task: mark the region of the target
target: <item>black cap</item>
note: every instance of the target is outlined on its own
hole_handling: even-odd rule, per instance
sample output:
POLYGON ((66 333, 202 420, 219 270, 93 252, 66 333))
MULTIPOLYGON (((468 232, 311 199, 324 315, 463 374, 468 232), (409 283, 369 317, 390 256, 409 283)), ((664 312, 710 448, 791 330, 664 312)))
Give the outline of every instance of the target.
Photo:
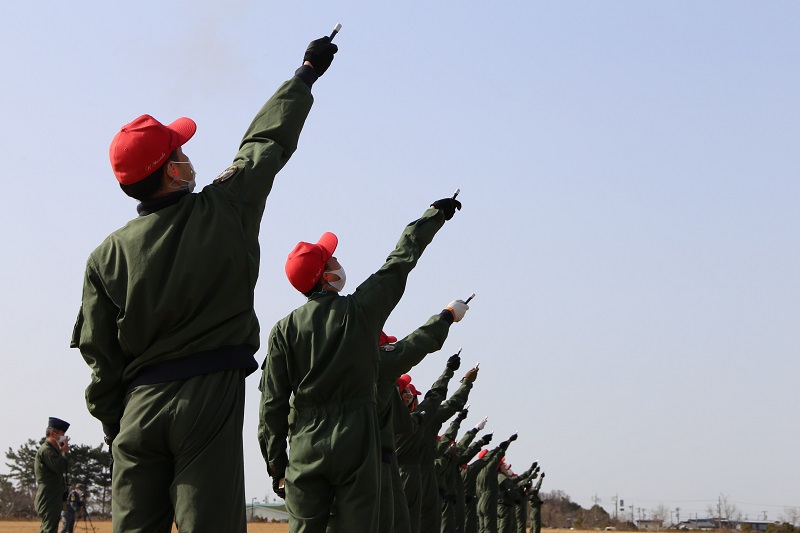
POLYGON ((66 432, 71 424, 65 421, 58 418, 53 417, 49 417, 48 423, 48 427, 60 430, 66 432))

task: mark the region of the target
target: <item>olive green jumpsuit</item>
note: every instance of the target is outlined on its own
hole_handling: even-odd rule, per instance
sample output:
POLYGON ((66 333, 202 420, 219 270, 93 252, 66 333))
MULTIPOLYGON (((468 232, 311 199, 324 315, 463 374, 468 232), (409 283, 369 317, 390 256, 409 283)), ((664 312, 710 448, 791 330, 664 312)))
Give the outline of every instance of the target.
POLYGON ((447 366, 440 376, 426 393, 423 401, 418 404, 414 412, 419 413, 418 424, 416 431, 399 435, 397 439, 397 458, 400 470, 403 489, 408 507, 410 523, 410 532, 415 533, 420 533, 420 514, 422 493, 421 478, 421 451, 425 440, 430 437, 425 428, 433 422, 433 416, 440 406, 447 393, 447 385, 454 375, 454 371, 447 366))
POLYGON ((377 414, 376 381, 378 374, 378 339, 384 323, 402 296, 408 276, 426 247, 445 222, 444 212, 430 207, 421 218, 409 224, 385 264, 358 287, 354 293, 345 296, 334 292, 313 293, 306 303, 278 322, 271 331, 262 379, 259 437, 270 474, 275 478, 285 477, 287 507, 291 531, 298 532, 324 532, 335 497, 338 526, 341 531, 378 532, 378 509, 380 498, 380 440, 377 414), (285 449, 288 436, 290 453, 285 449))
POLYGON ((259 229, 267 198, 275 178, 297 147, 298 139, 313 100, 308 82, 301 79, 303 66, 262 107, 247 130, 231 167, 199 193, 178 192, 138 206, 140 216, 108 237, 88 258, 81 307, 71 341, 92 369, 92 380, 85 393, 89 412, 103 423, 104 432, 113 439, 112 511, 114 532, 169 532, 174 518, 179 531, 240 533, 246 530, 242 436, 245 376, 258 368, 253 356, 259 347, 259 326, 254 309, 254 292, 260 265, 259 229))
POLYGON ((497 509, 497 527, 498 533, 516 533, 516 510, 519 498, 516 485, 513 479, 502 472, 497 473, 498 486, 497 509))
POLYGON ((38 450, 35 457, 34 470, 37 487, 35 502, 35 509, 41 520, 41 533, 57 533, 63 506, 68 489, 67 472, 67 460, 64 455, 49 442, 45 441, 38 450))
POLYGON ((497 474, 498 467, 504 456, 510 441, 505 441, 485 456, 486 462, 478 474, 476 483, 478 529, 480 533, 497 533, 497 514, 498 480, 497 474))
MULTIPOLYGON (((402 409, 409 416, 408 411, 402 403, 397 386, 397 379, 422 361, 427 354, 440 350, 448 334, 453 317, 450 311, 446 310, 431 317, 424 325, 394 344, 389 344, 380 348, 377 387, 377 399, 381 452, 381 487, 379 511, 379 532, 384 533, 394 533, 396 523, 400 524, 397 530, 403 532, 408 526, 408 511, 405 507, 395 450, 396 446, 395 434, 397 429, 394 419, 399 400, 402 409), (398 497, 403 497, 401 510, 396 517, 394 510, 398 497), (399 495, 395 495, 395 490, 399 491, 399 495)), ((333 513, 329 521, 327 532, 342 531, 338 526, 337 513, 333 513)))
POLYGON ((420 464, 421 486, 420 531, 425 532, 429 531, 436 532, 440 530, 441 526, 442 511, 439 490, 434 462, 436 457, 436 438, 443 424, 458 411, 463 410, 473 385, 471 381, 464 379, 459 387, 447 401, 443 402, 437 410, 433 413, 431 422, 425 425, 423 429, 427 434, 422 443, 420 464))
POLYGON ((531 505, 531 513, 530 517, 531 529, 531 533, 540 533, 542 524, 541 507, 543 503, 539 496, 539 492, 545 475, 542 475, 535 486, 528 494, 528 500, 531 505))

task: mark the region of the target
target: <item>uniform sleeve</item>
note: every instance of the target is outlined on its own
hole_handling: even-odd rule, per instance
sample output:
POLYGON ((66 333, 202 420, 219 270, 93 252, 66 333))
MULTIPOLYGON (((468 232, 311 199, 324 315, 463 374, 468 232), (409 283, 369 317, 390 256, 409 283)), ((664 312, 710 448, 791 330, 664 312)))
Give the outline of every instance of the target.
POLYGON ((454 441, 455 441, 462 421, 457 418, 452 421, 447 430, 443 434, 442 439, 447 439, 448 443, 454 441))
POLYGON ((466 404, 473 383, 467 380, 464 380, 459 387, 448 400, 442 403, 435 415, 436 420, 442 423, 447 420, 457 412, 463 409, 466 404))
POLYGON ((477 434, 478 430, 474 428, 467 430, 461 439, 458 443, 459 447, 465 448, 469 447, 472 442, 477 434))
POLYGON ((259 430, 259 442, 271 476, 275 478, 285 477, 285 470, 288 465, 287 444, 289 422, 290 400, 292 390, 288 375, 287 352, 283 338, 276 325, 270 335, 268 345, 268 354, 265 362, 260 385, 262 391, 261 396, 259 430))
POLYGON ((110 298, 90 259, 86 269, 81 306, 74 329, 70 346, 79 349, 83 358, 92 370, 91 381, 85 392, 86 401, 89 412, 106 427, 118 428, 122 413, 125 390, 122 379, 126 363, 125 356, 119 342, 117 322, 120 311, 110 298))
POLYGON ((450 324, 445 318, 437 314, 432 317, 421 327, 397 342, 395 350, 381 353, 381 365, 380 370, 382 379, 395 380, 421 362, 427 354, 437 351, 441 349, 448 335, 450 324))
POLYGON ((448 367, 446 367, 444 371, 431 387, 426 393, 423 400, 419 405, 417 409, 421 411, 431 412, 439 407, 444 398, 446 397, 448 384, 455 372, 448 367))
POLYGON ((395 247, 382 267, 361 284, 352 295, 365 311, 367 316, 372 320, 376 330, 382 327, 404 293, 408 275, 416 265, 424 250, 444 223, 444 216, 440 210, 431 208, 426 211, 421 218, 407 225, 395 247))
POLYGON ((297 77, 282 84, 275 93, 261 108, 246 131, 233 162, 235 169, 229 169, 230 176, 221 175, 218 185, 227 189, 234 195, 244 208, 243 215, 245 226, 257 231, 264 210, 266 199, 273 185, 275 177, 296 150, 302 128, 313 104, 313 99, 309 86, 297 77))
POLYGON ((468 462, 482 449, 481 441, 475 441, 468 445, 465 451, 461 456, 460 461, 461 464, 468 462))

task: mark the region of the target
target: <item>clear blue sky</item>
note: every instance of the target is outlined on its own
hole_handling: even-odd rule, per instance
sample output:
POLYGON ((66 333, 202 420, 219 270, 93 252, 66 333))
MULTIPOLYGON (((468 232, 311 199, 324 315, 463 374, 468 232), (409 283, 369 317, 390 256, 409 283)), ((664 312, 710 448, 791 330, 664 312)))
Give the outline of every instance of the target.
MULTIPOLYGON (((283 277, 283 261, 294 244, 332 230, 341 237, 337 255, 347 271, 349 291, 380 265, 404 226, 433 201, 460 187, 464 209, 439 234, 410 279, 405 297, 385 327, 387 333, 403 337, 452 299, 478 293, 465 320, 454 326, 443 352, 431 356, 412 373, 416 386, 426 389, 451 353, 462 347, 466 366, 481 361, 468 424, 486 415, 497 438, 520 432, 507 457, 518 472, 538 458, 547 474, 544 490, 561 489, 585 507, 597 496, 610 512, 614 494, 636 508, 681 507, 681 515, 700 514, 722 494, 749 516, 777 519, 786 507, 800 507, 798 421, 800 357, 800 231, 798 142, 800 131, 800 4, 793 2, 712 1, 404 2, 275 3, 148 0, 134 3, 6 2, 0 7, 3 129, 1 146, 8 203, 2 211, 2 306, 3 370, 0 374, 1 450, 42 435, 48 415, 69 419, 73 441, 96 445, 102 438, 100 424, 89 416, 82 401, 90 370, 68 343, 79 304, 85 258, 105 236, 135 216, 135 203, 119 191, 108 164, 107 145, 121 125, 146 112, 166 122, 185 115, 198 121, 198 134, 185 146, 203 187, 230 163, 246 126, 263 102, 299 65, 307 43, 342 22, 338 54, 329 72, 314 87, 316 101, 294 157, 277 179, 262 225, 262 268, 256 303, 263 331, 303 301, 283 277)), ((245 436, 247 498, 263 499, 270 487, 256 441, 258 374, 248 378, 245 436)))

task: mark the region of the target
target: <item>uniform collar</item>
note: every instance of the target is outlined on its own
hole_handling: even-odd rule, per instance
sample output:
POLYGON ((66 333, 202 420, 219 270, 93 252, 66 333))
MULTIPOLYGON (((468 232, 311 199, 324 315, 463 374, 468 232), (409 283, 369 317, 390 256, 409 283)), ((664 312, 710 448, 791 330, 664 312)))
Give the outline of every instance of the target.
POLYGON ((137 207, 137 211, 140 216, 145 216, 165 208, 176 204, 185 196, 189 194, 189 190, 181 190, 150 200, 140 202, 137 207))

